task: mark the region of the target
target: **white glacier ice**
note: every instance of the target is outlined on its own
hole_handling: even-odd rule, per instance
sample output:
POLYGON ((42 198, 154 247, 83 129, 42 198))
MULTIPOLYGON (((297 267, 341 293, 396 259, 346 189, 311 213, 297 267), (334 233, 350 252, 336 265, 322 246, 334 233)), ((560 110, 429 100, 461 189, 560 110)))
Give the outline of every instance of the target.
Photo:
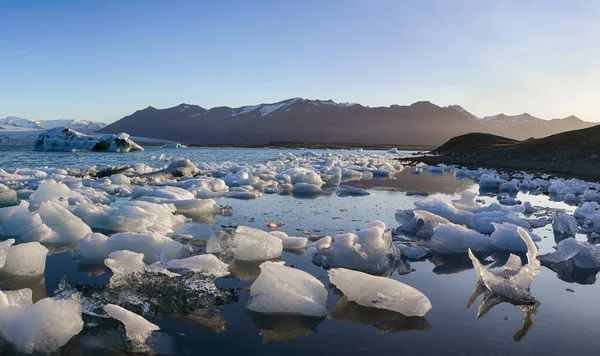
POLYGON ((319 280, 308 273, 291 267, 284 266, 283 262, 275 262, 267 261, 260 265, 261 272, 250 288, 250 298, 246 304, 246 308, 255 312, 267 314, 290 314, 317 317, 325 317, 328 313, 326 308, 327 292, 323 284, 319 280))
POLYGON ((144 344, 153 331, 161 330, 157 325, 151 323, 144 318, 117 305, 111 304, 106 304, 103 309, 111 317, 118 320, 124 324, 126 331, 127 338, 137 344, 144 344))
POLYGON ((273 231, 268 233, 282 240, 283 248, 290 249, 302 249, 308 247, 308 239, 303 237, 295 237, 289 236, 285 232, 279 231, 273 231))
POLYGON ((470 248, 468 253, 478 276, 480 280, 491 293, 499 295, 507 299, 512 302, 523 304, 534 304, 535 298, 530 291, 530 285, 540 272, 540 262, 537 258, 537 248, 530 236, 524 229, 518 227, 518 234, 527 246, 527 254, 528 264, 515 271, 518 267, 515 258, 510 259, 508 269, 513 269, 513 273, 494 273, 480 263, 480 262, 474 255, 470 248))
POLYGON ((256 229, 244 226, 238 226, 235 231, 220 231, 214 234, 209 240, 206 248, 208 253, 219 253, 227 255, 230 253, 235 260, 246 261, 258 261, 271 259, 280 257, 283 249, 283 245, 281 239, 266 232, 256 229))
POLYGON ((127 250, 138 253, 143 253, 145 257, 144 260, 149 263, 159 261, 161 253, 168 258, 178 258, 187 257, 189 253, 182 244, 166 236, 150 232, 143 233, 119 233, 109 236, 104 235, 100 233, 92 233, 87 235, 82 239, 78 241, 76 250, 77 254, 80 259, 89 259, 94 260, 107 258, 111 252, 123 250, 127 250))
POLYGON ((35 150, 42 151, 97 151, 122 152, 130 152, 143 151, 143 148, 129 139, 129 134, 121 133, 117 135, 113 134, 104 135, 98 137, 86 135, 68 128, 62 127, 56 127, 40 133, 35 143, 35 150))
POLYGON ((44 298, 33 305, 32 300, 32 293, 30 289, 6 292, 0 291, 0 333, 2 337, 15 345, 18 350, 27 353, 32 353, 36 351, 47 353, 55 352, 83 329, 84 324, 81 316, 82 310, 81 303, 73 299, 61 300, 54 300, 50 298, 44 298))
POLYGON ((348 299, 357 303, 363 306, 395 311, 407 316, 424 316, 432 307, 428 298, 418 290, 401 282, 385 277, 374 276, 360 272, 342 268, 335 268, 328 271, 330 280, 337 288, 341 290, 348 299))
POLYGON ((44 274, 46 263, 46 258, 48 253, 48 249, 37 242, 29 242, 10 246, 4 265, 0 271, 8 274, 22 276, 38 276, 44 274))

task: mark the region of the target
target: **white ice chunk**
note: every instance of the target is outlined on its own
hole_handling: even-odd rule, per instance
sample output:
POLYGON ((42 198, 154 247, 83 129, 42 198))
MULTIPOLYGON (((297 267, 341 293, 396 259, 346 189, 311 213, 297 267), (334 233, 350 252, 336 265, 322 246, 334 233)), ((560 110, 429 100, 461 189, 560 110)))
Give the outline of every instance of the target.
POLYGON ((360 272, 342 268, 336 268, 328 271, 330 280, 337 288, 341 290, 348 299, 357 303, 363 306, 389 310, 397 312, 407 316, 424 316, 432 307, 430 302, 426 296, 418 290, 405 284, 390 278, 375 276, 360 272))
POLYGON ((212 253, 220 253, 225 254, 232 253, 235 260, 250 261, 258 261, 271 259, 280 257, 283 249, 282 240, 266 232, 256 229, 244 226, 238 226, 236 230, 230 233, 224 232, 218 232, 211 237, 207 244, 207 252, 212 253))
POLYGON ((10 246, 4 265, 0 271, 11 275, 28 276, 37 276, 43 274, 45 270, 46 260, 48 249, 37 242, 31 242, 10 246))
MULTIPOLYGON (((55 352, 83 329, 84 324, 81 316, 82 308, 79 302, 71 299, 65 300, 54 300, 50 298, 43 299, 31 305, 31 289, 27 292, 19 297, 20 301, 14 301, 8 305, 0 305, 0 332, 3 338, 11 342, 22 352, 30 353, 37 351, 44 353, 55 352)), ((0 300, 3 293, 0 291, 0 300)))
POLYGON ((185 257, 189 254, 182 244, 163 235, 148 232, 146 233, 117 233, 109 237, 99 233, 92 233, 87 235, 77 243, 77 255, 82 259, 102 259, 108 257, 110 253, 122 250, 127 250, 144 254, 146 262, 151 263, 159 260, 162 253, 168 258, 178 258, 185 257))
POLYGON ((228 265, 220 260, 215 256, 211 254, 204 255, 198 255, 181 259, 174 259, 163 262, 168 268, 182 268, 208 275, 216 277, 223 277, 229 274, 228 265))
POLYGON ((55 234, 55 239, 51 240, 45 239, 44 242, 74 243, 88 234, 92 232, 91 228, 87 225, 79 218, 66 209, 51 201, 48 201, 41 204, 38 212, 44 224, 50 228, 55 234))
POLYGON ((307 247, 308 243, 308 239, 303 237, 294 237, 288 236, 285 232, 279 231, 272 231, 274 232, 269 232, 269 234, 278 238, 282 240, 283 248, 290 249, 303 249, 307 247))
MULTIPOLYGON (((87 199, 82 195, 72 190, 63 183, 58 183, 53 180, 49 180, 40 184, 36 190, 29 198, 30 204, 35 205, 39 205, 46 201, 53 201, 58 203, 61 198, 65 201, 70 198, 75 199, 79 201, 87 201, 87 199)), ((61 202, 60 204, 64 206, 69 204, 61 202)))
POLYGON ((465 253, 469 249, 476 251, 491 251, 493 246, 491 238, 478 232, 461 225, 451 223, 437 226, 434 230, 434 236, 428 241, 427 246, 429 248, 435 253, 442 254, 456 254, 465 253))
POLYGON ((284 266, 283 262, 279 263, 268 261, 260 265, 261 273, 251 286, 250 297, 245 308, 256 312, 268 314, 288 314, 316 317, 325 317, 328 313, 326 306, 327 291, 320 281, 308 273, 298 269, 284 266))
POLYGON ((125 326, 127 338, 135 343, 144 344, 146 340, 151 334, 154 331, 161 330, 158 326, 149 322, 141 316, 127 310, 117 305, 111 304, 106 304, 103 309, 108 315, 122 322, 125 326))
POLYGON ((565 212, 559 212, 554 216, 553 229, 554 234, 560 238, 574 237, 578 231, 578 227, 576 219, 572 216, 565 212))
MULTIPOLYGON (((499 250, 514 252, 527 252, 527 246, 525 241, 520 237, 519 226, 509 223, 504 223, 500 224, 496 223, 492 223, 495 229, 491 236, 494 247, 499 250)), ((530 232, 529 236, 533 239, 539 241, 542 239, 530 232)))

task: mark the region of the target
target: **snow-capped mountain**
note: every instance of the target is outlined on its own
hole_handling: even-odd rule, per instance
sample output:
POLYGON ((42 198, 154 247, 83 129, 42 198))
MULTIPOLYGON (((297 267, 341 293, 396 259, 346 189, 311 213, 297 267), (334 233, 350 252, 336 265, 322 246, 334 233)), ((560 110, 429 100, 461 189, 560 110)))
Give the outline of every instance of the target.
POLYGON ((44 128, 41 122, 37 120, 33 120, 29 119, 10 116, 4 119, 0 119, 0 126, 6 126, 22 128, 33 129, 42 129, 44 128))
POLYGON ((572 115, 566 118, 560 119, 545 120, 534 116, 528 113, 516 115, 507 115, 503 113, 491 116, 487 116, 479 118, 458 105, 452 105, 451 108, 468 117, 475 118, 479 127, 474 131, 479 131, 522 140, 533 137, 540 138, 567 131, 587 128, 596 125, 597 123, 586 122, 572 115))
POLYGON ((97 122, 84 120, 45 120, 41 122, 45 129, 49 129, 57 127, 66 127, 79 132, 93 132, 98 131, 106 126, 106 124, 101 122, 97 122))
POLYGON ((10 116, 4 119, 0 119, 0 127, 3 127, 7 129, 27 129, 38 130, 49 129, 57 127, 66 127, 81 132, 94 132, 106 127, 105 123, 83 120, 35 120, 10 116))
POLYGON ((480 119, 459 105, 443 107, 424 101, 405 106, 393 105, 389 107, 367 107, 359 104, 339 103, 329 100, 314 100, 299 98, 293 98, 275 103, 266 103, 235 108, 221 107, 206 109, 196 105, 185 104, 163 109, 151 107, 137 111, 99 130, 105 133, 127 132, 136 136, 159 138, 190 144, 263 144, 274 141, 369 143, 405 145, 439 145, 456 136, 472 132, 485 132, 522 140, 531 137, 541 137, 560 132, 594 125, 574 118, 545 121, 526 114, 513 117, 502 115, 480 119))

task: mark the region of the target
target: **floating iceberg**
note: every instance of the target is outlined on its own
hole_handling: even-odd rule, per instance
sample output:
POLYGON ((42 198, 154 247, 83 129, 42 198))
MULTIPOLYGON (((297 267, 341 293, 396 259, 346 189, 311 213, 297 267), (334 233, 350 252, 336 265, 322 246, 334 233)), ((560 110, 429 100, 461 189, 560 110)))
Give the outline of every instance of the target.
POLYGON ((395 311, 406 316, 424 316, 432 307, 430 302, 426 296, 418 290, 405 284, 390 278, 375 276, 360 272, 341 268, 335 268, 328 271, 330 280, 337 288, 341 290, 348 299, 366 307, 371 307, 395 311))
POLYGON ((576 219, 572 216, 565 212, 559 212, 554 215, 553 230, 555 236, 555 240, 559 242, 565 238, 574 237, 578 231, 578 227, 576 219))
POLYGON ((279 231, 274 231, 269 233, 269 234, 278 238, 282 240, 283 248, 288 249, 305 249, 308 245, 308 239, 303 237, 294 237, 288 236, 285 232, 279 231))
POLYGON ((429 212, 421 210, 412 210, 413 217, 409 220, 401 225, 399 229, 401 232, 418 237, 423 238, 431 238, 434 234, 434 230, 437 226, 447 224, 451 222, 444 218, 429 212))
POLYGON ((449 223, 444 225, 439 225, 434 228, 434 235, 424 243, 433 253, 438 254, 446 255, 466 253, 470 249, 479 252, 489 252, 493 250, 493 241, 489 236, 485 235, 461 225, 449 223))
POLYGON ((234 260, 247 261, 262 261, 280 257, 283 249, 283 244, 281 239, 266 232, 256 229, 244 226, 238 226, 235 231, 220 231, 214 234, 209 240, 206 248, 208 253, 218 253, 231 256, 234 260))
POLYGON ((180 143, 168 143, 161 146, 161 148, 176 149, 188 148, 187 146, 180 143))
POLYGON ((83 329, 84 324, 81 316, 82 308, 79 302, 71 299, 63 300, 55 300, 48 298, 42 299, 33 305, 32 298, 32 291, 28 288, 23 290, 4 292, 0 291, 0 333, 2 337, 12 343, 22 352, 31 353, 35 351, 46 353, 55 352, 83 329))
POLYGON ((359 231, 355 233, 347 233, 335 236, 333 243, 330 243, 329 247, 322 246, 313 256, 312 263, 328 268, 335 268, 340 267, 353 269, 375 274, 387 274, 399 267, 406 267, 407 263, 401 259, 401 250, 391 240, 391 233, 385 231, 386 225, 378 220, 370 223, 368 229, 359 231))
POLYGON ((308 273, 294 268, 284 266, 282 262, 273 262, 267 261, 260 265, 261 272, 250 288, 250 297, 246 305, 246 309, 265 314, 293 314, 316 317, 324 317, 328 313, 326 307, 327 291, 320 281, 308 273))
POLYGON ((600 247, 595 245, 578 241, 573 238, 568 238, 559 242, 554 252, 539 256, 541 263, 550 268, 553 269, 557 268, 560 263, 569 263, 578 268, 585 269, 595 269, 600 268, 600 247))
POLYGON ((515 304, 533 304, 536 300, 529 290, 530 285, 540 272, 540 262, 537 258, 537 248, 530 236, 523 228, 517 228, 518 234, 527 246, 527 254, 528 264, 522 267, 520 258, 513 254, 501 272, 491 271, 487 268, 474 256, 470 248, 469 255, 480 281, 491 293, 502 297, 515 304))
POLYGON ((148 263, 159 261, 161 253, 168 258, 178 258, 187 257, 189 254, 185 247, 180 243, 166 236, 155 233, 148 232, 146 233, 117 233, 109 237, 100 233, 91 233, 87 235, 82 239, 78 241, 76 252, 80 259, 88 259, 95 260, 107 258, 111 252, 123 250, 127 250, 138 253, 143 253, 148 263))
MULTIPOLYGON (((48 253, 48 249, 37 242, 29 242, 10 246, 3 266, 0 270, 1 272, 13 275, 22 276, 38 276, 45 273, 46 259, 48 253)), ((7 241, 15 241, 11 239, 7 241)))
POLYGON ((35 143, 35 150, 40 151, 92 151, 125 152, 130 152, 143 151, 143 148, 131 140, 128 134, 122 133, 117 135, 111 134, 98 137, 86 135, 64 127, 57 127, 40 133, 35 143))

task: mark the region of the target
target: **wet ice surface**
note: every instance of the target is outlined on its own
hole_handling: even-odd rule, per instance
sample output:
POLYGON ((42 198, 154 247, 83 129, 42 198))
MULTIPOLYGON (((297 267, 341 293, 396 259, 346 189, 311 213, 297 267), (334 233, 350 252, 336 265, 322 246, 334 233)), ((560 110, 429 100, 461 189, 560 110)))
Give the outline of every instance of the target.
MULTIPOLYGON (((389 310, 364 307, 341 296, 340 291, 330 284, 326 270, 312 263, 315 246, 304 249, 284 249, 280 257, 287 265, 307 272, 323 283, 327 291, 327 318, 320 318, 291 315, 262 315, 246 309, 251 285, 260 273, 259 261, 234 261, 230 275, 215 280, 215 285, 226 291, 232 289, 237 296, 219 305, 216 313, 206 314, 199 310, 179 314, 141 305, 135 312, 160 328, 151 336, 150 344, 155 354, 229 354, 238 353, 267 355, 342 354, 357 353, 366 354, 399 353, 425 355, 487 355, 504 354, 529 355, 596 354, 599 348, 595 326, 600 313, 595 306, 598 293, 594 272, 585 271, 554 271, 542 266, 540 274, 531 285, 531 292, 540 305, 518 306, 505 302, 494 306, 477 320, 481 303, 488 301, 484 292, 475 299, 471 308, 467 309, 467 301, 472 297, 478 278, 467 256, 437 257, 410 262, 411 274, 392 273, 389 277, 417 289, 429 299, 433 308, 423 317, 409 317, 389 310)), ((423 171, 419 176, 407 170, 396 175, 396 179, 387 179, 344 183, 365 188, 371 194, 363 196, 326 195, 313 198, 266 194, 255 200, 215 198, 217 204, 231 207, 231 216, 216 215, 213 223, 189 222, 175 229, 175 234, 190 235, 195 239, 207 241, 215 232, 239 224, 268 232, 267 221, 284 223, 277 230, 296 237, 316 238, 363 230, 374 220, 381 220, 389 229, 400 226, 394 216, 396 210, 413 209, 418 201, 450 201, 458 198, 457 192, 477 186, 470 180, 458 180, 452 175, 432 176, 423 171), (406 195, 405 191, 428 191, 430 196, 406 195)), ((72 251, 50 251, 44 276, 17 276, 0 274, 0 288, 10 290, 32 288, 34 302, 54 293, 65 275, 73 286, 100 286, 109 283, 110 270, 102 264, 77 262, 72 251)), ((123 325, 113 320, 98 320, 84 315, 86 328, 61 349, 61 354, 104 355, 110 350, 131 351, 123 325)), ((540 206, 565 209, 571 215, 576 207, 550 201, 547 196, 518 193, 516 198, 540 206)), ((541 237, 539 255, 553 252, 555 244, 552 224, 532 230, 541 237)), ((488 268, 494 260, 501 265, 508 257, 508 253, 497 253, 482 260, 488 268)), ((0 350, 5 354, 17 354, 13 346, 0 342, 0 350)), ((496 197, 480 196, 488 204, 497 201, 496 197)), ((172 281, 170 285, 177 289, 182 284, 172 281)), ((586 241, 585 235, 578 234, 578 240, 586 241)), ((171 307, 186 308, 186 304, 171 307)), ((174 272, 185 273, 175 268, 174 272)))

